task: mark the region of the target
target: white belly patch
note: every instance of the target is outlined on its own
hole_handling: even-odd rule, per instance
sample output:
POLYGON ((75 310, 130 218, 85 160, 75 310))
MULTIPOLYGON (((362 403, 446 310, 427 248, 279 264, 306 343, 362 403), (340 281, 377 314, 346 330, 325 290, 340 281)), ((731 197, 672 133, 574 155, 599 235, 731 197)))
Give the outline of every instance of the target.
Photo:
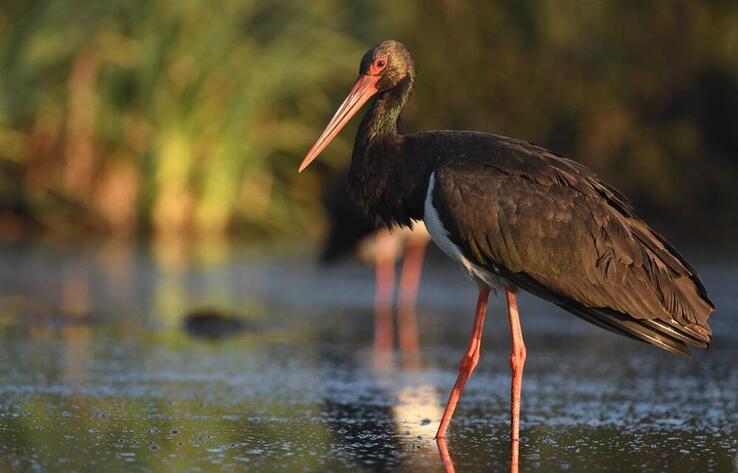
POLYGON ((464 256, 459 248, 448 238, 448 232, 444 227, 440 219, 438 212, 432 204, 432 196, 435 185, 435 174, 433 173, 430 178, 424 208, 424 221, 427 229, 434 243, 447 255, 452 259, 461 265, 469 277, 481 284, 494 289, 503 287, 503 281, 501 277, 486 269, 471 262, 464 256))

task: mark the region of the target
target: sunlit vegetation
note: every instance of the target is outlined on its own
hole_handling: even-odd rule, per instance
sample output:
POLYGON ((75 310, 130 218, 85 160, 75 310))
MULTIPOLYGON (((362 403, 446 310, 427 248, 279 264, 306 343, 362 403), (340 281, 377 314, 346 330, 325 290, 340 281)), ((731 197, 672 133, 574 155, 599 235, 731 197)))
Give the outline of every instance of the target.
POLYGON ((165 0, 59 0, 44 2, 4 2, 0 7, 0 234, 15 236, 36 229, 61 234, 243 235, 260 239, 319 232, 321 223, 319 195, 326 179, 348 166, 354 128, 343 134, 311 171, 298 177, 295 167, 354 79, 359 57, 368 46, 388 37, 403 41, 414 53, 419 75, 416 94, 405 114, 406 129, 469 128, 516 136, 543 144, 588 164, 635 199, 641 208, 668 221, 684 220, 693 224, 738 216, 738 9, 736 2, 525 1, 479 2, 452 0, 397 2, 312 2, 165 0))

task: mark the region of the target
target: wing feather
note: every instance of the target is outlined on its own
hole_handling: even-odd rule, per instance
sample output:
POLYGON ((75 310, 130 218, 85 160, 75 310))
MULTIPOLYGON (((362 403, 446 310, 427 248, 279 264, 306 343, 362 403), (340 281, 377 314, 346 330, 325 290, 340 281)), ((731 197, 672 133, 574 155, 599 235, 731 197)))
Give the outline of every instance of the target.
POLYGON ((711 338, 707 320, 714 307, 695 271, 674 248, 633 214, 633 207, 622 194, 602 182, 584 166, 530 144, 500 137, 489 138, 486 150, 462 158, 445 160, 436 168, 433 201, 452 239, 472 262, 498 272, 515 284, 558 304, 579 316, 608 329, 643 340, 679 354, 688 354, 685 343, 704 348, 711 338))

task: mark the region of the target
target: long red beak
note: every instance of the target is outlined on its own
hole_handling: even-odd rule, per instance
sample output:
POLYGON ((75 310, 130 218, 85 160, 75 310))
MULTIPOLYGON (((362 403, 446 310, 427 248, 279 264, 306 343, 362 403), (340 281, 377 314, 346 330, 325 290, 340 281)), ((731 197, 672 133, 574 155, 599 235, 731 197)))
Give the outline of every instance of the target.
POLYGON ((369 98, 378 92, 376 85, 381 76, 360 75, 350 92, 338 109, 320 136, 305 157, 300 166, 298 172, 302 172, 328 145, 369 98))

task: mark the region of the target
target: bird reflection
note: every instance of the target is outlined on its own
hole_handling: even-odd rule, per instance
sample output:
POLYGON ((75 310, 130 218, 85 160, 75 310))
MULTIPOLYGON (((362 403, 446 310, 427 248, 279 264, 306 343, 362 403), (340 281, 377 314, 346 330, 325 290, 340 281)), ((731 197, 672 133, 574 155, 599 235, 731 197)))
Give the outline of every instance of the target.
MULTIPOLYGON (((345 356, 341 351, 327 349, 321 351, 322 362, 342 376, 371 378, 370 388, 360 393, 327 391, 323 406, 323 416, 340 452, 348 453, 354 461, 369 471, 414 471, 418 461, 429 459, 435 463, 437 455, 434 437, 437 421, 442 413, 442 402, 434 386, 425 379, 422 371, 411 372, 390 369, 376 370, 370 358, 345 356)), ((346 384, 364 386, 368 384, 351 382, 346 384)))
POLYGON ((395 266, 397 260, 404 256, 397 291, 397 318, 398 342, 404 369, 414 369, 420 367, 419 340, 415 307, 425 253, 430 237, 423 223, 417 221, 411 229, 406 228, 389 230, 377 227, 363 218, 361 213, 354 205, 348 193, 345 178, 332 188, 326 195, 324 202, 330 223, 330 229, 321 256, 322 263, 330 263, 349 253, 355 253, 362 261, 374 261, 376 282, 374 301, 374 361, 377 368, 391 367, 393 360, 394 330, 393 312, 396 281, 395 266))
MULTIPOLYGON (((391 394, 386 388, 387 383, 375 378, 376 383, 372 383, 372 388, 366 392, 347 392, 337 393, 332 390, 325 390, 322 415, 326 420, 326 424, 331 435, 335 440, 338 453, 346 453, 364 468, 370 471, 382 472, 393 470, 399 465, 401 446, 395 433, 397 429, 391 406, 391 394)), ((328 367, 329 371, 339 377, 348 376, 373 376, 373 370, 367 371, 352 357, 339 350, 324 348, 320 350, 321 364, 328 367)), ((323 335, 332 338, 327 332, 323 335)))
POLYGON ((444 470, 447 473, 455 473, 454 465, 448 449, 447 444, 445 437, 438 437, 436 441, 439 453, 444 470))
MULTIPOLYGON (((374 261, 375 271, 373 362, 375 375, 384 392, 395 400, 389 412, 376 406, 369 413, 366 406, 330 404, 330 408, 346 414, 369 416, 377 425, 371 427, 373 432, 385 439, 384 447, 398 448, 397 438, 404 439, 405 443, 421 441, 429 446, 435 436, 436 422, 442 416, 441 403, 435 388, 421 378, 421 374, 417 373, 411 384, 397 382, 391 378, 394 366, 394 312, 395 287, 397 284, 397 338, 402 370, 415 372, 421 367, 420 345, 417 321, 416 304, 425 253, 430 236, 422 222, 415 223, 412 229, 377 229, 362 218, 349 197, 346 188, 346 181, 341 181, 327 196, 324 203, 329 214, 331 226, 321 257, 321 262, 328 263, 350 252, 356 252, 362 261, 374 261), (387 422, 376 422, 380 414, 387 417, 397 436, 387 435, 387 422), (398 285, 396 274, 396 261, 402 258, 398 285)), ((445 471, 453 473, 454 469, 445 441, 437 443, 445 471)), ((387 449, 375 453, 381 458, 394 460, 387 449)), ((357 423, 341 429, 350 437, 357 423)), ((381 469, 389 465, 385 461, 374 464, 381 469)), ((359 426, 365 434, 368 426, 364 424, 359 426)))
MULTIPOLYGON (((436 456, 433 451, 433 442, 437 425, 437 420, 442 416, 441 400, 434 386, 423 379, 423 374, 418 372, 409 379, 404 377, 404 381, 386 379, 387 389, 394 393, 393 397, 395 401, 392 407, 395 428, 398 436, 403 439, 407 448, 423 448, 430 455, 436 456)), ((444 442, 443 448, 438 444, 442 462, 446 472, 454 472, 453 464, 444 442)))
POLYGON ((419 342, 416 311, 416 302, 425 251, 429 240, 424 226, 420 223, 411 230, 399 230, 392 232, 385 229, 378 230, 375 235, 374 250, 376 279, 374 309, 375 327, 374 350, 376 367, 381 368, 391 365, 394 337, 394 323, 393 319, 395 280, 395 263, 404 245, 404 257, 401 270, 398 291, 397 318, 398 342, 404 369, 417 369, 420 365, 419 342))

